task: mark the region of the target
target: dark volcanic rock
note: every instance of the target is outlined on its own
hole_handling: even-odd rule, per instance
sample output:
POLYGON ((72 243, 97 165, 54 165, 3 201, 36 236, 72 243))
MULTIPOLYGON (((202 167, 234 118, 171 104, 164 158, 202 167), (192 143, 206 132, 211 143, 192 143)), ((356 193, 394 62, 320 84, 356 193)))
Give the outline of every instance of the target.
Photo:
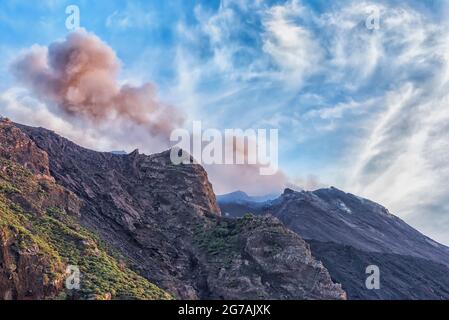
POLYGON ((446 280, 449 269, 449 248, 442 245, 423 235, 392 214, 385 208, 371 201, 346 193, 334 188, 307 192, 298 192, 288 189, 277 199, 263 203, 237 201, 220 203, 222 211, 235 218, 249 212, 259 215, 271 215, 276 217, 310 244, 314 256, 321 260, 329 271, 334 281, 341 283, 349 298, 358 299, 449 299, 449 284, 446 280), (380 268, 382 286, 380 290, 367 290, 365 286, 366 275, 365 270, 368 265, 376 265, 380 268))
POLYGON ((449 248, 430 239, 411 227, 398 217, 393 215, 384 207, 369 200, 346 193, 335 188, 323 189, 312 192, 301 192, 285 193, 262 211, 270 213, 279 218, 287 226, 299 234, 304 238, 324 242, 333 242, 354 247, 366 251, 392 253, 417 257, 434 261, 449 266, 449 248))
POLYGON ((449 267, 424 259, 394 254, 362 251, 349 246, 332 243, 323 243, 311 240, 310 243, 314 256, 321 260, 332 276, 333 280, 341 283, 348 294, 348 299, 368 299, 399 300, 419 299, 445 300, 449 299, 449 267), (366 267, 370 265, 375 265, 379 267, 380 273, 380 290, 367 290, 365 283, 367 276, 366 267))
POLYGON ((274 199, 279 196, 270 195, 258 197, 252 197, 241 191, 237 191, 227 194, 217 196, 217 202, 218 202, 223 215, 227 217, 241 217, 248 213, 259 213, 269 201, 274 199))
POLYGON ((242 297, 262 299, 341 299, 346 297, 345 293, 333 284, 326 269, 311 255, 309 246, 301 238, 285 228, 278 220, 272 217, 255 217, 250 214, 240 219, 233 219, 215 218, 213 224, 207 228, 200 228, 195 235, 197 241, 202 249, 205 268, 207 276, 205 289, 202 298, 211 299, 241 299, 242 297))
POLYGON ((127 155, 94 152, 80 147, 48 130, 17 125, 49 156, 50 172, 57 182, 75 193, 82 202, 80 221, 84 226, 99 233, 102 239, 128 258, 141 275, 178 297, 187 299, 208 298, 218 299, 223 298, 246 299, 266 298, 301 299, 345 299, 345 293, 340 286, 333 283, 326 269, 312 257, 308 245, 300 238, 273 219, 257 218, 229 221, 222 217, 206 173, 200 165, 172 165, 168 152, 147 156, 136 151, 127 155))

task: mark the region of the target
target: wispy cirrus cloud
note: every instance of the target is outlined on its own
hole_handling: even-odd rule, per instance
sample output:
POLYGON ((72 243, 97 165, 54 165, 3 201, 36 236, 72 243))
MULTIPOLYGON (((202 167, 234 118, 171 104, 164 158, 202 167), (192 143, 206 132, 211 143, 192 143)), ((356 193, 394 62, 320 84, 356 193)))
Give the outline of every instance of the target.
POLYGON ((447 75, 448 70, 447 41, 449 34, 447 25, 432 21, 429 17, 409 7, 385 7, 381 9, 382 15, 381 26, 376 35, 376 48, 382 53, 377 59, 375 71, 372 71, 372 80, 368 82, 376 93, 378 108, 372 109, 372 123, 366 128, 364 138, 354 145, 351 153, 355 158, 354 169, 346 170, 350 178, 345 181, 346 188, 384 204, 419 228, 447 244, 449 240, 447 233, 449 192, 445 182, 448 177, 449 166, 447 160, 449 156, 448 144, 443 141, 449 141, 449 132, 447 122, 449 115, 447 90, 449 85, 447 75))
POLYGON ((158 17, 155 11, 144 10, 133 2, 128 2, 125 9, 115 10, 106 18, 105 26, 109 28, 116 29, 133 29, 154 28, 158 23, 158 17))

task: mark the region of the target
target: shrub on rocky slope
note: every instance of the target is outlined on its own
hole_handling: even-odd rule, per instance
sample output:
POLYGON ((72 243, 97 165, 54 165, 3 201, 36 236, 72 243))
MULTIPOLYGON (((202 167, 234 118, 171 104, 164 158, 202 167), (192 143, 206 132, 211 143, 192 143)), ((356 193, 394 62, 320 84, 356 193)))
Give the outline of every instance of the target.
POLYGON ((130 269, 124 259, 110 249, 93 233, 85 229, 77 221, 81 202, 73 193, 56 184, 45 165, 46 154, 37 148, 34 143, 7 122, 0 126, 0 165, 0 299, 36 299, 59 298, 94 299, 170 299, 170 295, 130 269), (66 269, 69 264, 79 267, 81 278, 80 290, 74 291, 67 290, 65 286, 66 269), (24 151, 41 157, 36 157, 23 155, 24 151), (44 162, 34 167, 33 161, 44 162))

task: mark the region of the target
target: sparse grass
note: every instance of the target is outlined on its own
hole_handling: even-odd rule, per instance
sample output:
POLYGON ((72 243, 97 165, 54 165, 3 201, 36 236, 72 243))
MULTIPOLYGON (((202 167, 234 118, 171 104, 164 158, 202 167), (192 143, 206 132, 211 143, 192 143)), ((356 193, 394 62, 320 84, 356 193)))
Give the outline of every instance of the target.
POLYGON ((106 293, 110 293, 112 297, 134 299, 170 299, 169 295, 148 281, 131 270, 124 264, 109 254, 103 244, 99 243, 96 235, 81 227, 68 215, 64 212, 55 208, 49 208, 47 216, 38 220, 35 224, 41 233, 46 233, 48 242, 53 245, 64 260, 69 264, 79 266, 82 278, 81 283, 81 290, 84 296, 91 296, 100 297, 106 293))
POLYGON ((9 195, 15 193, 21 194, 21 191, 9 183, 8 182, 4 182, 0 184, 0 193, 6 194, 9 195))
POLYGON ((8 200, 4 198, 4 196, 0 195, 0 230, 5 237, 11 237, 15 239, 15 246, 21 251, 32 250, 47 260, 51 269, 51 271, 56 273, 62 266, 60 257, 55 249, 47 243, 41 235, 34 233, 27 215, 21 210, 17 210, 17 206, 8 205, 8 200))

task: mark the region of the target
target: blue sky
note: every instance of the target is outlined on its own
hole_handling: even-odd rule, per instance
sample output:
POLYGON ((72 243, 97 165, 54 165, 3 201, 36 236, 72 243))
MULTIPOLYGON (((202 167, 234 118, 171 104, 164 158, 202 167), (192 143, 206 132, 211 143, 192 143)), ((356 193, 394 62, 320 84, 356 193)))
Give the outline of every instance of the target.
POLYGON ((449 210, 448 164, 449 146, 449 44, 449 7, 446 1, 326 1, 322 0, 256 1, 64 1, 48 0, 31 5, 29 1, 0 1, 0 113, 20 122, 49 127, 85 146, 101 150, 139 148, 146 152, 160 151, 157 143, 125 139, 105 128, 80 128, 55 113, 12 77, 9 66, 19 53, 35 44, 46 46, 67 36, 65 7, 74 3, 81 9, 81 27, 96 35, 112 48, 122 63, 120 82, 137 84, 149 82, 155 84, 160 99, 178 108, 190 121, 201 120, 205 126, 216 128, 278 128, 280 137, 280 161, 282 176, 254 182, 234 179, 210 173, 217 193, 240 189, 256 194, 278 191, 283 185, 294 184, 309 189, 331 185, 381 203, 422 231, 448 244, 449 210), (371 29, 365 24, 374 12, 379 12, 379 28, 371 29))

